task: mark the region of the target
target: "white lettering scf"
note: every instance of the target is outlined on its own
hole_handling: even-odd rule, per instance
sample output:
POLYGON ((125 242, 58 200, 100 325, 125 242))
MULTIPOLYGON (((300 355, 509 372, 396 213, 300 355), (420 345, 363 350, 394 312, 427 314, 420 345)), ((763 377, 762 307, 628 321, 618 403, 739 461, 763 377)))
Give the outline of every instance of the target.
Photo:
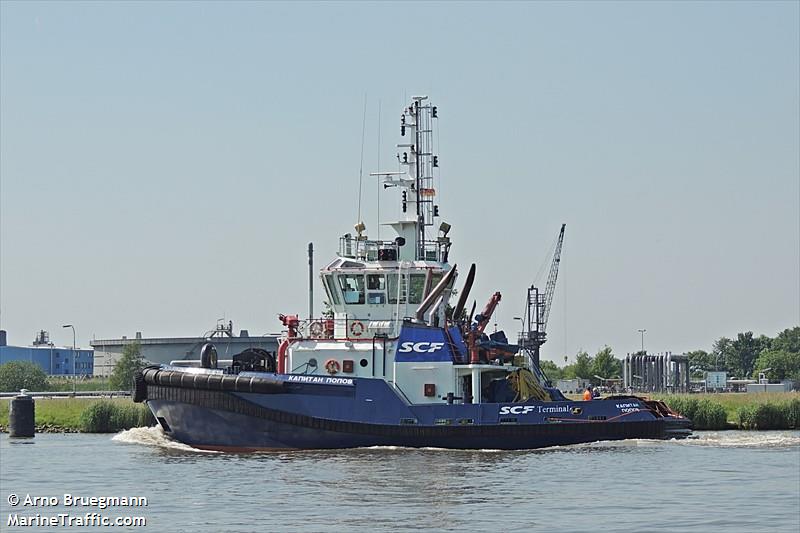
POLYGON ((403 342, 398 352, 406 353, 407 352, 430 353, 437 351, 443 347, 445 343, 437 342, 403 342))
POLYGON ((530 412, 535 410, 535 406, 523 406, 520 405, 516 406, 501 406, 499 414, 503 415, 506 414, 527 414, 530 412))

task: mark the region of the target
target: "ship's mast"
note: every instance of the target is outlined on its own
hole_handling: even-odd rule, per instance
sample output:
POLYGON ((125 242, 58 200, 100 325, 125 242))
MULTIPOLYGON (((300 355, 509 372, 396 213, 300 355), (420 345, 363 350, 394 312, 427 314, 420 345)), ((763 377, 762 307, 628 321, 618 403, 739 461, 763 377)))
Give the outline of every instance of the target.
POLYGON ((398 172, 377 172, 371 174, 383 177, 384 188, 399 187, 402 191, 402 215, 399 221, 392 224, 401 236, 410 241, 406 244, 413 247, 413 260, 440 260, 441 254, 436 248, 446 233, 438 238, 434 236, 428 237, 427 230, 434 225, 434 219, 439 216, 439 207, 435 204, 434 171, 438 166, 438 156, 433 154, 433 121, 437 118, 437 107, 430 104, 427 96, 415 96, 402 113, 400 126, 402 142, 397 144, 397 158, 403 170, 398 172))
POLYGON ((426 102, 427 96, 413 97, 413 104, 406 110, 411 120, 410 125, 414 144, 411 148, 409 160, 413 162, 413 172, 408 173, 415 176, 416 184, 415 190, 416 202, 417 232, 417 247, 416 258, 421 261, 426 259, 425 247, 426 237, 426 228, 433 225, 435 216, 438 216, 438 207, 434 204, 436 192, 433 185, 434 168, 438 167, 438 156, 433 154, 433 119, 437 117, 437 108, 426 102))

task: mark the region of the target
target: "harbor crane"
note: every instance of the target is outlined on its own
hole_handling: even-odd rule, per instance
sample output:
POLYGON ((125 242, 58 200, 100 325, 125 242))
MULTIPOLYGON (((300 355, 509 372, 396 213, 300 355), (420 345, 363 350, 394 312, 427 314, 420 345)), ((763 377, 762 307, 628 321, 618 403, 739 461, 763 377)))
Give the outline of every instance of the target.
POLYGON ((562 224, 555 249, 544 293, 540 292, 539 288, 534 285, 527 289, 526 313, 522 319, 522 330, 517 341, 521 350, 531 357, 536 367, 539 367, 540 359, 540 346, 546 342, 546 328, 553 298, 559 269, 561 252, 564 238, 566 224, 562 224))

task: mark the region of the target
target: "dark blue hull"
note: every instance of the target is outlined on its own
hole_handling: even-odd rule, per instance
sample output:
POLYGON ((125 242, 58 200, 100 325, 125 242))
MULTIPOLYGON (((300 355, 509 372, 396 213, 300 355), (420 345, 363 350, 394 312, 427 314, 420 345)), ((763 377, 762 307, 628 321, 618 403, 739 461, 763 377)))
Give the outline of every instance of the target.
POLYGON ((432 447, 462 449, 530 449, 597 441, 635 438, 660 439, 687 436, 691 423, 683 417, 662 416, 637 398, 626 398, 585 402, 576 401, 516 404, 442 405, 407 405, 381 380, 361 380, 358 387, 347 388, 308 384, 294 386, 289 390, 269 393, 198 389, 190 386, 147 385, 147 404, 166 432, 177 440, 198 448, 231 451, 251 451, 277 449, 328 449, 379 446, 432 447))

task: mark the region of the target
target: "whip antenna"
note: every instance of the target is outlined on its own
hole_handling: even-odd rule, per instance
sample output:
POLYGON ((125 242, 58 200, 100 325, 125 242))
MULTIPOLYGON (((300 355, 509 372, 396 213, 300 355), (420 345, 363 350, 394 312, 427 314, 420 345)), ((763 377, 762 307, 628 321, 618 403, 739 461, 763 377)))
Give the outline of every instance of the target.
MULTIPOLYGON (((380 169, 381 136, 381 102, 379 99, 378 108, 378 117, 377 140, 377 168, 380 169)), ((377 201, 376 224, 378 240, 380 240, 380 205, 381 181, 377 179, 377 186, 378 192, 377 197, 377 201)))
POLYGON ((367 102, 367 95, 365 92, 364 103, 364 107, 362 123, 362 132, 361 147, 360 162, 359 175, 358 198, 358 210, 357 223, 360 223, 361 219, 361 206, 362 192, 363 170, 364 148, 367 102))

